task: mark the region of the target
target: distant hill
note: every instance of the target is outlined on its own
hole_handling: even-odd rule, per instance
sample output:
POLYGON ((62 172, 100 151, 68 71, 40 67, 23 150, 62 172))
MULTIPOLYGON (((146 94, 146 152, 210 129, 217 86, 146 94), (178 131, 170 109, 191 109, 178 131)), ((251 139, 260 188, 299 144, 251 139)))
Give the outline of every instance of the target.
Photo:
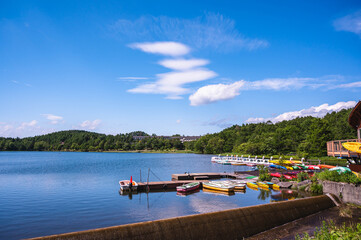
POLYGON ((326 142, 332 140, 356 138, 356 131, 350 127, 347 121, 349 115, 352 109, 348 109, 328 114, 323 118, 306 117, 275 123, 270 122, 253 124, 235 125, 218 133, 206 135, 195 141, 181 143, 180 139, 174 138, 153 137, 144 132, 139 131, 123 134, 113 135, 109 135, 79 130, 61 131, 39 136, 24 138, 0 138, 0 151, 118 151, 141 150, 168 150, 170 149, 181 150, 185 149, 200 153, 215 154, 230 152, 242 154, 255 154, 259 155, 264 154, 270 155, 281 154, 296 154, 301 157, 314 156, 326 156, 326 142))
POLYGON ((297 118, 292 120, 279 122, 274 124, 271 122, 252 124, 245 124, 241 126, 235 125, 218 133, 205 135, 196 142, 191 143, 185 147, 197 152, 211 154, 216 154, 228 152, 257 155, 265 154, 269 155, 282 154, 296 154, 301 157, 316 156, 325 156, 327 153, 326 142, 332 140, 357 138, 356 131, 349 126, 347 119, 352 109, 345 109, 338 112, 333 112, 322 118, 308 117, 297 118))

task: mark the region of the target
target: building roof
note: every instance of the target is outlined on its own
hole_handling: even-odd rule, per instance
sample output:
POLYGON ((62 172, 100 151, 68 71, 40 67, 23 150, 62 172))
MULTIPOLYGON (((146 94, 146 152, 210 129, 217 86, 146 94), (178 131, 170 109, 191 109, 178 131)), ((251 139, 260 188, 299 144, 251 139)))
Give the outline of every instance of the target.
POLYGON ((352 127, 356 129, 361 128, 361 101, 359 101, 356 105, 351 112, 349 116, 348 121, 351 126, 352 127))

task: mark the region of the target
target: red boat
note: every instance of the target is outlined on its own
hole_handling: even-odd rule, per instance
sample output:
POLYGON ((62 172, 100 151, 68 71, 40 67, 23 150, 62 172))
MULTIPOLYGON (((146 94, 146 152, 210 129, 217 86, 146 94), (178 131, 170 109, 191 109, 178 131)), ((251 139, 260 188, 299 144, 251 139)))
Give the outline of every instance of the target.
POLYGON ((177 186, 177 192, 188 192, 198 189, 200 185, 200 182, 193 182, 191 183, 185 184, 181 186, 177 186))
POLYGON ((270 176, 280 178, 281 176, 281 174, 279 173, 270 173, 270 176))

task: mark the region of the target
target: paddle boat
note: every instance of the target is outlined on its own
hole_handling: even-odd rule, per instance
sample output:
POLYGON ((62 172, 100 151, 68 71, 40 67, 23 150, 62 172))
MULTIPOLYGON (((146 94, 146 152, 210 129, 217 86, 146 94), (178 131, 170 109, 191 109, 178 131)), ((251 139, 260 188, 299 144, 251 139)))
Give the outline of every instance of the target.
POLYGON ((176 187, 177 192, 188 192, 193 191, 199 188, 200 186, 200 182, 193 182, 189 183, 179 186, 176 187))

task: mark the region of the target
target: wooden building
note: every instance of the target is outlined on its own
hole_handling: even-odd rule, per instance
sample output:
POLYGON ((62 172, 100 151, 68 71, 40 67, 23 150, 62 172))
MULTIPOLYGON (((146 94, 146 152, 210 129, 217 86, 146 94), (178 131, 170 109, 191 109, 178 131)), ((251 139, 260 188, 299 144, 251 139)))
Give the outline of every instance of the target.
POLYGON ((357 130, 357 139, 335 140, 327 142, 327 150, 328 156, 340 157, 351 158, 360 158, 360 154, 353 152, 349 151, 342 146, 342 143, 349 142, 361 142, 361 101, 359 101, 351 112, 348 119, 350 126, 357 130))

